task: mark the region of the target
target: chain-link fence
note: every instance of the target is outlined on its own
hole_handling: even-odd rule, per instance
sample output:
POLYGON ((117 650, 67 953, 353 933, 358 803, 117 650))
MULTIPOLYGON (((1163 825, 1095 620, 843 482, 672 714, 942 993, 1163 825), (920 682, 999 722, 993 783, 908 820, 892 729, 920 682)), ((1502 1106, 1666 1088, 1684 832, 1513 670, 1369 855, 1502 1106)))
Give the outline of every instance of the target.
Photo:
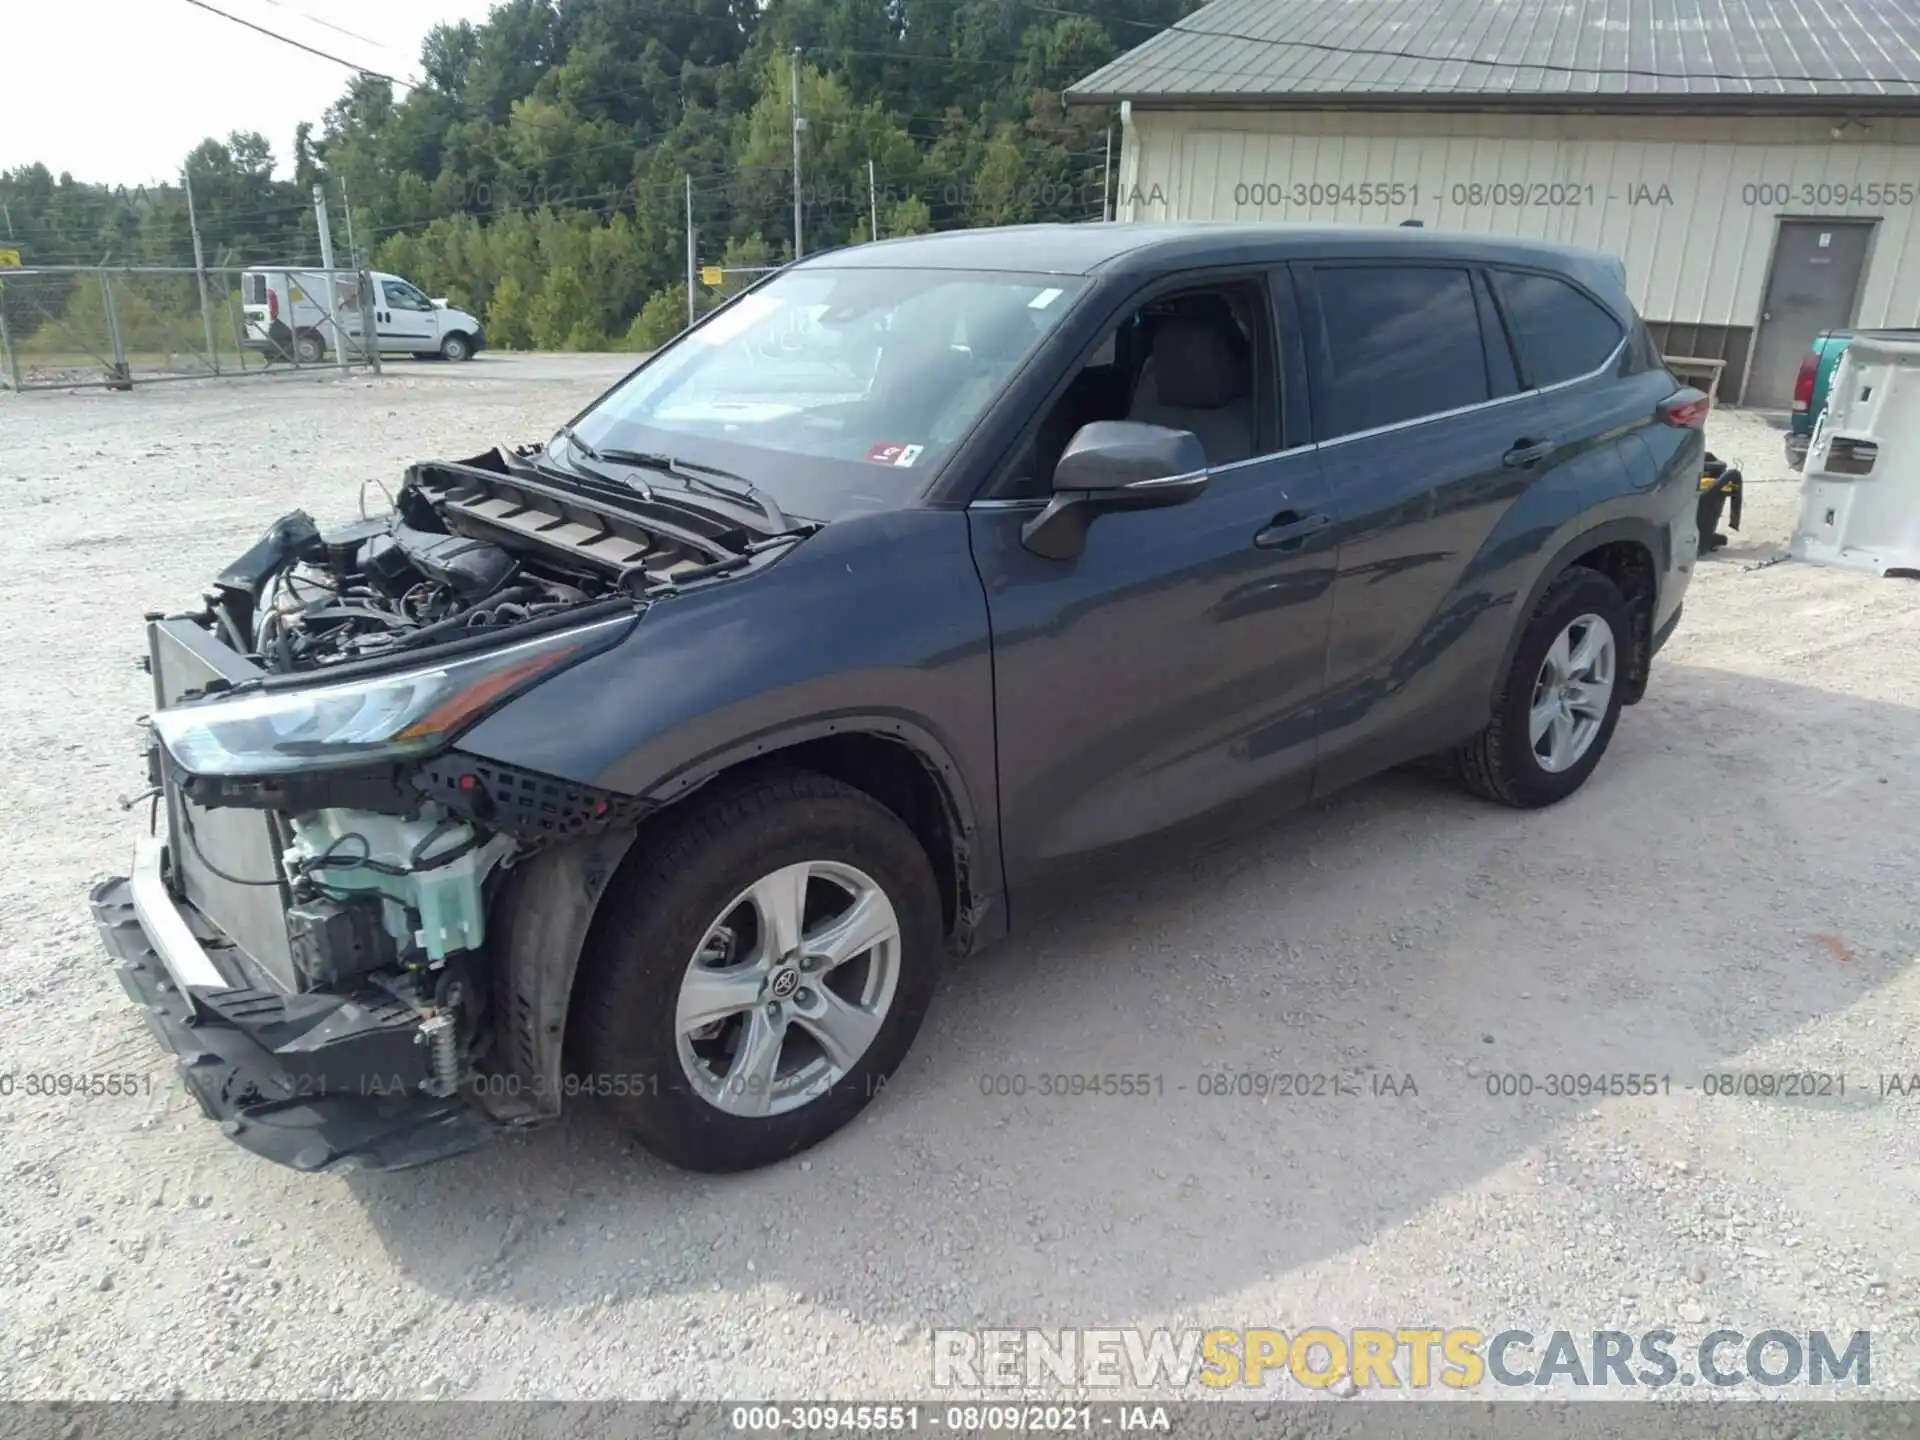
POLYGON ((372 276, 364 271, 283 265, 236 268, 115 267, 39 267, 0 270, 0 387, 17 391, 85 387, 125 388, 163 381, 380 365, 372 276))

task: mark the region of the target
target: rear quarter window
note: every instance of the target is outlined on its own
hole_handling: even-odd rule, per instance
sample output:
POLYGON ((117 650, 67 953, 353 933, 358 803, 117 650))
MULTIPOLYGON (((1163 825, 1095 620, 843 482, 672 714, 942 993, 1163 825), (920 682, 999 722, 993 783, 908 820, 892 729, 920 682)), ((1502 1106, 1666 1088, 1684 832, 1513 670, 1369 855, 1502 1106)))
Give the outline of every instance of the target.
POLYGON ((1570 284, 1548 275, 1510 271, 1495 271, 1495 285, 1516 342, 1524 378, 1532 386, 1549 386, 1590 374, 1607 362, 1627 332, 1611 313, 1570 284))

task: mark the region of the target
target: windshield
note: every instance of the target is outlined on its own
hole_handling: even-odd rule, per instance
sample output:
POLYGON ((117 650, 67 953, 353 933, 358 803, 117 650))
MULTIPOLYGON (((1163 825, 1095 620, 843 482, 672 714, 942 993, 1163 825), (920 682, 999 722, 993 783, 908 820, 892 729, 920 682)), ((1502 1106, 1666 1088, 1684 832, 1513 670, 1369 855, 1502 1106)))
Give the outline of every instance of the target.
POLYGON ((931 270, 830 268, 784 273, 739 299, 653 359, 573 424, 573 433, 595 450, 642 451, 729 470, 758 485, 795 513, 825 519, 854 511, 897 507, 912 498, 1068 308, 1085 282, 1069 277, 931 270))

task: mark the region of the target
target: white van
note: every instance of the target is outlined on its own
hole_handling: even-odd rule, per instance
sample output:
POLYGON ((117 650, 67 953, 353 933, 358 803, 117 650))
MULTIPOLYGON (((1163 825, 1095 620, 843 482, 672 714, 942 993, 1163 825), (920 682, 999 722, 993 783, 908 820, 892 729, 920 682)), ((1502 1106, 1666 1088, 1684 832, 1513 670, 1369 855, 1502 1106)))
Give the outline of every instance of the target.
MULTIPOLYGON (((242 301, 245 317, 247 348, 309 364, 322 363, 340 343, 351 357, 362 352, 362 307, 357 274, 347 271, 252 269, 242 272, 242 301), (324 302, 330 287, 335 298, 331 307, 324 302)), ((448 306, 446 299, 431 299, 400 276, 371 272, 374 329, 381 355, 439 356, 449 360, 467 360, 485 343, 481 322, 468 312, 448 306)))

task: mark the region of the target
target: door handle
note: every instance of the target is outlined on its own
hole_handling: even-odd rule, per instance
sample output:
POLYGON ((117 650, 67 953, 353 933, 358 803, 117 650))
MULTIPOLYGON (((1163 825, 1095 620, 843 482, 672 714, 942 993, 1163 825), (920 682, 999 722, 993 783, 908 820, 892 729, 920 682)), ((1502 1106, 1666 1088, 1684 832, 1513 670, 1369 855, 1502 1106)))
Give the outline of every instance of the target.
POLYGON ((1503 465, 1510 468, 1524 468, 1533 466, 1553 453, 1557 447, 1554 441, 1523 438, 1517 441, 1502 457, 1503 465))
POLYGON ((1309 536, 1332 525, 1331 517, 1323 514, 1302 515, 1288 509, 1277 514, 1269 525, 1256 534, 1254 541, 1255 547, 1265 549, 1290 550, 1299 548, 1309 536))

